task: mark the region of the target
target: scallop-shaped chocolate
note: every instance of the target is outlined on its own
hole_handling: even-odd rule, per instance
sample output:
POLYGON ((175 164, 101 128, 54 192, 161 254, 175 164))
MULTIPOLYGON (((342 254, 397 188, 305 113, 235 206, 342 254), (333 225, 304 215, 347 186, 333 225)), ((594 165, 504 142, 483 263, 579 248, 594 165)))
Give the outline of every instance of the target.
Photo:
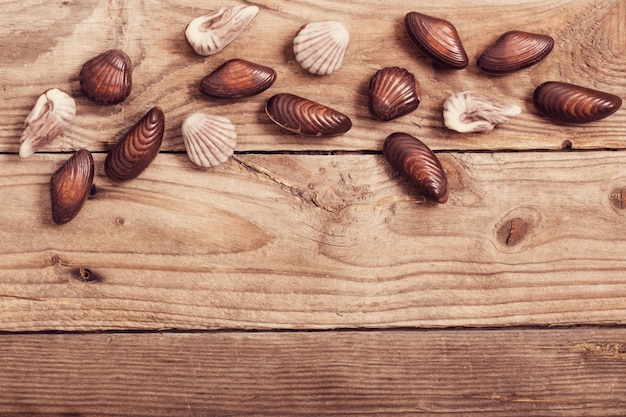
POLYGON ((512 72, 535 64, 543 59, 552 51, 554 44, 553 38, 547 35, 526 32, 514 30, 503 34, 478 58, 477 63, 478 67, 484 72, 492 74, 502 74, 512 72))
POLYGON ((223 64, 201 80, 200 87, 201 91, 208 96, 216 98, 227 98, 227 99, 248 97, 261 93, 270 87, 274 82, 276 78, 276 72, 271 68, 241 59, 232 59, 223 64))
POLYGON ((164 132, 164 114, 161 108, 157 107, 153 107, 128 131, 124 137, 111 148, 105 160, 105 171, 108 177, 117 181, 123 181, 132 179, 136 177, 154 160, 158 153, 161 145, 164 132))
POLYGON ((67 223, 75 217, 82 208, 90 193, 93 181, 94 173, 94 162, 91 153, 85 149, 81 149, 66 161, 52 176, 50 182, 51 207, 53 221, 58 224, 63 224, 67 223))
POLYGON ((213 167, 221 164, 225 162, 233 155, 237 142, 237 136, 235 127, 230 120, 222 116, 209 114, 200 112, 196 112, 186 117, 182 124, 181 129, 184 144, 189 158, 194 164, 204 167, 213 167))
POLYGON ((462 69, 467 67, 469 63, 468 57, 463 46, 459 35, 456 29, 452 23, 446 20, 416 12, 409 12, 405 17, 405 28, 410 38, 419 50, 442 67, 448 69, 462 69))
POLYGON ((89 60, 83 65, 79 75, 79 80, 81 87, 87 96, 99 103, 104 104, 116 104, 125 100, 130 94, 132 87, 132 66, 131 61, 127 54, 120 50, 114 49, 105 52, 89 60))
POLYGON ((388 67, 377 71, 370 80, 369 91, 369 109, 372 115, 379 120, 388 121, 407 114, 417 109, 420 102, 420 97, 419 84, 412 73, 403 68, 395 67, 388 67))
POLYGON ((306 136, 323 137, 330 137, 340 135, 347 132, 352 127, 352 123, 348 116, 342 113, 324 105, 311 100, 287 93, 282 93, 273 96, 266 103, 265 110, 270 119, 275 123, 285 129, 294 133, 306 136))
POLYGON ((349 33, 345 26, 341 23, 336 21, 322 21, 320 22, 312 22, 303 27, 294 38, 293 49, 296 61, 305 69, 312 74, 321 75, 328 75, 339 69, 342 64, 350 38, 349 33))
POLYGON ((562 82, 551 81, 542 84, 536 88, 533 98, 534 103, 539 112, 545 116, 558 121, 569 123, 584 123, 596 121, 609 116, 617 111, 622 106, 622 99, 616 95, 580 86, 562 82))
POLYGON ((396 132, 388 136, 385 140, 383 146, 383 154, 390 164, 397 172, 403 176, 423 195, 434 202, 445 203, 448 199, 449 194, 447 178, 439 160, 429 147, 418 139, 408 134, 400 132, 396 132))

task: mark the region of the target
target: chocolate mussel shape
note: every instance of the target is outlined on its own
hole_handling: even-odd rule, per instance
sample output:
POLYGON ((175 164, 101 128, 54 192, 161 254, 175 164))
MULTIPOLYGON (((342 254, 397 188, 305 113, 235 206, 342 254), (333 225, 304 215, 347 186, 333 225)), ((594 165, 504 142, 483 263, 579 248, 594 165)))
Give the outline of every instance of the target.
POLYGON ((542 60, 552 51, 554 44, 553 38, 547 35, 514 30, 503 34, 477 59, 477 65, 483 72, 493 74, 504 74, 528 67, 537 63, 542 60))
POLYGON ((411 183, 420 193, 430 200, 439 203, 444 203, 448 200, 449 194, 447 177, 438 159, 428 146, 418 139, 408 134, 400 132, 396 132, 388 136, 385 140, 383 146, 383 155, 394 169, 411 183))
POLYGON ((75 217, 82 208, 90 193, 93 181, 94 173, 94 162, 91 154, 87 149, 82 149, 73 154, 52 176, 50 182, 51 207, 53 221, 58 224, 63 224, 67 223, 75 217))
POLYGON ((330 137, 340 135, 345 133, 352 128, 352 123, 349 117, 342 113, 317 102, 288 93, 281 93, 271 97, 266 103, 265 109, 268 116, 274 123, 287 130, 300 135, 318 137, 330 137))
POLYGON ((584 123, 596 121, 609 116, 617 111, 622 106, 622 99, 616 95, 580 86, 562 82, 550 81, 539 85, 534 92, 533 99, 535 106, 541 114, 557 121, 569 123, 584 123))
POLYGON ((79 80, 81 87, 87 96, 99 103, 104 104, 116 104, 125 100, 130 94, 132 87, 132 67, 131 60, 125 52, 117 49, 112 49, 101 54, 87 61, 82 67, 79 76, 79 80))
POLYGON ((403 68, 395 67, 386 67, 376 72, 370 80, 368 96, 369 96, 369 109, 372 115, 379 120, 388 121, 407 114, 417 109, 420 103, 420 97, 419 84, 412 73, 403 68))
POLYGON ((161 108, 157 107, 153 107, 127 132, 125 136, 112 147, 105 160, 105 173, 110 178, 117 181, 123 181, 135 178, 154 160, 158 153, 161 145, 164 132, 164 114, 161 108))
POLYGON ((276 72, 271 68, 264 66, 242 59, 234 59, 227 61, 201 80, 200 86, 200 90, 205 94, 211 97, 228 99, 248 97, 259 94, 269 88, 274 82, 276 78, 276 72))
POLYGON ((410 38, 419 50, 442 67, 448 69, 463 69, 468 66, 469 60, 458 33, 454 25, 449 21, 435 17, 416 12, 410 12, 405 15, 405 28, 410 38))

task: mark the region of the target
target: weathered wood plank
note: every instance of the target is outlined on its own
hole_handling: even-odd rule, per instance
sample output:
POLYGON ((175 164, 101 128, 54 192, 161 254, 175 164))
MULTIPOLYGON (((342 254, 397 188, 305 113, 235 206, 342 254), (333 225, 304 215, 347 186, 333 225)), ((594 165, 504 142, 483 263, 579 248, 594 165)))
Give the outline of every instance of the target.
POLYGON ((417 332, 412 331, 362 332, 159 334, 110 334, 4 335, 0 337, 0 411, 1 415, 162 416, 196 415, 253 416, 415 415, 426 416, 622 416, 626 414, 626 331, 622 329, 577 329, 568 330, 452 331, 417 332))
MULTIPOLYGON (((457 72, 436 71, 411 43, 403 28, 403 15, 419 6, 405 0, 361 0, 357 7, 347 2, 298 0, 289 2, 268 0, 250 2, 262 8, 259 15, 234 44, 209 60, 195 56, 184 40, 183 31, 189 20, 218 6, 208 3, 203 7, 185 1, 44 1, 5 2, 0 20, 0 77, 2 84, 0 91, 0 152, 17 152, 23 121, 40 93, 51 86, 65 88, 77 98, 79 115, 71 131, 46 149, 54 151, 88 147, 93 150, 105 150, 154 104, 164 107, 168 123, 164 150, 184 150, 179 128, 184 117, 194 111, 203 110, 230 117, 237 126, 239 137, 238 150, 379 150, 386 135, 401 129, 425 138, 434 149, 560 149, 567 139, 577 148, 623 148, 626 131, 626 109, 605 120, 585 126, 566 126, 552 123, 539 116, 530 99, 535 87, 546 80, 561 80, 609 91, 626 98, 626 35, 626 6, 622 0, 529 0, 513 2, 444 0, 420 6, 420 11, 451 20, 459 31, 472 62, 468 69, 457 72), (352 117, 355 127, 343 137, 323 141, 299 138, 281 131, 267 119, 262 108, 269 95, 280 92, 296 93, 335 107, 352 117), (521 106, 524 112, 510 124, 488 134, 459 135, 442 127, 441 104, 453 92, 471 89, 506 99, 521 106), (351 43, 342 69, 326 78, 306 74, 295 62, 290 44, 300 26, 312 20, 341 20, 351 32, 351 43), (496 37, 511 28, 551 34, 557 41, 553 52, 543 63, 514 74, 498 77, 481 74, 473 62, 496 37), (83 62, 102 51, 117 47, 127 51, 135 64, 133 93, 124 104, 104 108, 89 101, 81 92, 76 78, 83 62), (273 87, 261 95, 247 100, 219 102, 203 97, 198 89, 199 79, 230 58, 244 58, 276 68, 279 78, 273 87), (415 113, 388 123, 374 122, 367 109, 367 85, 372 74, 384 66, 402 66, 415 73, 422 87, 422 103, 415 113)), ((238 1, 223 0, 220 5, 238 5, 238 1)))
POLYGON ((493 326, 593 323, 626 323, 626 240, 623 235, 626 156, 620 152, 439 154, 450 180, 451 200, 442 206, 426 203, 388 168, 381 155, 241 155, 214 170, 196 170, 184 155, 161 154, 139 178, 123 184, 112 183, 103 173, 103 155, 96 155, 96 195, 70 224, 58 227, 51 222, 48 183, 50 175, 67 156, 43 153, 21 161, 16 155, 0 155, 0 191, 3 201, 3 224, 0 230, 0 328, 5 330, 281 328, 493 326))

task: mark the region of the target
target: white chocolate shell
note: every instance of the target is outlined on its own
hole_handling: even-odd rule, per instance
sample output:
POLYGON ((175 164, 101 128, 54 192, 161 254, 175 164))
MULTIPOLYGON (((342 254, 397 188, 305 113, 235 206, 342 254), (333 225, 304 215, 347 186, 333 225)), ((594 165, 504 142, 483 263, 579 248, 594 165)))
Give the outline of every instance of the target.
POLYGON ((189 159, 196 165, 204 167, 213 167, 225 162, 233 155, 237 142, 237 136, 234 125, 226 118, 221 116, 208 114, 200 112, 196 112, 188 116, 183 122, 181 127, 182 135, 189 159))
POLYGON ((209 14, 198 17, 192 20, 188 25, 185 32, 186 39, 196 53, 203 56, 207 56, 215 54, 219 52, 237 38, 255 17, 260 9, 256 6, 237 5, 232 7, 223 7, 209 14))
POLYGON ((496 125, 508 123, 512 117, 519 115, 522 112, 520 107, 482 94, 470 91, 452 94, 443 104, 443 113, 444 123, 447 128, 462 133, 491 131, 496 125))
POLYGON ((338 69, 342 64, 350 38, 349 32, 344 25, 339 22, 333 21, 324 21, 320 22, 312 22, 303 27, 298 33, 294 39, 293 48, 296 60, 304 69, 313 74, 324 75, 330 74, 338 69))
POLYGON ((27 158, 59 136, 71 126, 76 114, 76 105, 74 99, 65 92, 57 88, 53 88, 46 91, 40 96, 24 123, 25 128, 21 136, 19 152, 20 157, 27 158))

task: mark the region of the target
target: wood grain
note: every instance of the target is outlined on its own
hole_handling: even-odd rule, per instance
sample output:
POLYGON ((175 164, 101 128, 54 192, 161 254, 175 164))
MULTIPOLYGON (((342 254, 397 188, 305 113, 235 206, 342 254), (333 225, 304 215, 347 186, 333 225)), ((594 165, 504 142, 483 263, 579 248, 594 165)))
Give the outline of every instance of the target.
POLYGON ((626 325, 626 240, 623 233, 626 204, 625 108, 605 120, 582 126, 558 124, 539 116, 531 101, 533 89, 546 80, 566 81, 626 97, 626 2, 610 0, 445 0, 418 4, 404 0, 344 2, 331 0, 247 1, 260 7, 260 14, 235 42, 213 58, 196 57, 182 35, 188 21, 217 7, 241 4, 236 0, 198 3, 185 0, 3 0, 0 31, 0 331, 27 333, 0 333, 0 414, 8 416, 325 415, 516 416, 626 416, 624 373, 626 327, 595 327, 503 329, 516 326, 589 325, 626 325), (409 132, 437 151, 450 181, 450 201, 438 206, 426 202, 387 165, 380 153, 384 138, 395 131, 409 132), (161 154, 138 179, 122 184, 111 182, 102 171, 106 151, 155 104, 166 110, 166 132, 161 154), (346 135, 326 140, 306 139, 282 131, 263 114, 264 101, 280 91, 299 94, 349 114, 354 126, 346 135), (196 110, 227 116, 236 124, 239 141, 234 159, 211 171, 194 167, 186 157, 180 130, 182 119, 196 110), (51 221, 48 185, 51 174, 79 147, 96 152, 96 193, 72 222, 60 227, 51 221), (342 69, 322 78, 305 73, 295 61, 290 45, 299 28, 309 21, 339 19, 350 30, 351 40, 342 69), (65 88, 77 101, 78 115, 71 129, 41 152, 25 160, 17 155, 23 123, 39 95, 50 87, 65 88), (472 62, 465 71, 438 71, 411 43, 401 22, 409 10, 449 19, 457 27, 472 62), (441 106, 450 93, 475 90, 520 105, 522 114, 489 134, 459 135, 442 127, 441 106), (553 52, 538 65, 503 77, 480 74, 474 61, 501 33, 513 29, 549 34, 556 40, 553 52), (81 92, 77 77, 83 62, 112 47, 126 50, 134 64, 134 89, 126 102, 112 106, 97 106, 81 92), (201 78, 230 58, 243 58, 273 67, 279 76, 273 87, 258 96, 238 101, 216 101, 203 96, 197 88, 201 78), (369 77, 385 66, 406 67, 420 81, 422 101, 417 111, 389 123, 375 121, 367 110, 369 77), (246 331, 203 332, 212 329, 242 329, 246 331), (157 329, 192 330, 156 334, 157 329), (325 331, 251 331, 256 329, 325 331), (565 149, 575 152, 534 152, 565 149), (501 329, 460 329, 452 326, 501 329))
MULTIPOLYGON (((262 10, 247 30, 231 45, 217 55, 207 59, 195 56, 183 37, 184 28, 191 19, 212 9, 214 5, 199 6, 183 0, 159 1, 74 1, 5 1, 0 32, 0 78, 3 84, 0 93, 0 152, 17 153, 23 122, 39 94, 52 86, 66 89, 77 99, 78 115, 72 130, 47 148, 48 152, 86 147, 94 151, 106 151, 136 120, 155 104, 165 108, 167 129, 164 150, 181 152, 184 148, 179 128, 185 115, 201 110, 229 117, 237 126, 239 137, 238 151, 313 150, 380 150, 384 137, 395 131, 405 131, 426 140, 433 149, 463 150, 484 149, 560 149, 567 140, 576 148, 622 148, 626 129, 626 110, 622 109, 606 120, 584 126, 561 125, 541 118, 531 102, 533 89, 544 81, 559 80, 608 91, 626 98, 626 79, 623 75, 626 62, 626 6, 622 0, 526 0, 504 5, 498 1, 444 0, 421 6, 419 11, 451 20, 461 35, 472 63, 465 71, 438 71, 411 43, 402 25, 404 15, 418 7, 405 0, 358 1, 358 8, 347 2, 323 1, 255 1, 262 10), (295 93, 334 107, 353 118, 354 128, 342 137, 326 140, 304 139, 282 131, 268 120, 262 109, 270 95, 281 92, 295 93), (442 124, 441 109, 443 101, 454 92, 472 89, 520 105, 524 114, 489 134, 461 135, 447 130, 442 124), (330 76, 320 77, 305 73, 295 61, 290 45, 299 28, 310 21, 332 19, 344 22, 352 36, 343 68, 330 76), (512 28, 549 34, 557 40, 553 52, 541 64, 507 76, 488 76, 478 71, 474 61, 500 34, 512 28), (77 75, 84 61, 110 48, 123 48, 134 62, 134 89, 127 102, 106 108, 92 103, 80 91, 77 75), (401 66, 414 73, 422 86, 422 103, 415 113, 388 123, 376 122, 367 111, 367 86, 371 75, 384 66, 401 66), (197 87, 201 78, 230 58, 243 58, 273 67, 279 75, 274 87, 260 95, 243 101, 215 101, 202 96, 197 87)), ((239 2, 225 0, 219 5, 233 5, 239 2)))
POLYGON ((0 392, 0 414, 7 416, 169 416, 173 415, 254 416, 418 415, 423 416, 623 416, 626 412, 624 374, 626 370, 626 331, 622 329, 578 329, 557 330, 386 332, 329 332, 165 334, 7 335, 0 337, 0 392))
POLYGON ((240 155, 214 170, 195 169, 186 156, 161 154, 139 178, 119 185, 103 176, 103 155, 96 155, 96 194, 73 221, 60 227, 51 223, 48 178, 67 156, 55 154, 37 155, 22 161, 12 155, 0 156, 0 188, 5 204, 0 240, 0 328, 4 330, 45 330, 271 328, 401 327, 487 326, 626 323, 625 239, 623 235, 626 156, 619 152, 550 152, 542 153, 446 153, 439 156, 450 180, 450 201, 443 205, 428 204, 391 170, 381 155, 240 155))

